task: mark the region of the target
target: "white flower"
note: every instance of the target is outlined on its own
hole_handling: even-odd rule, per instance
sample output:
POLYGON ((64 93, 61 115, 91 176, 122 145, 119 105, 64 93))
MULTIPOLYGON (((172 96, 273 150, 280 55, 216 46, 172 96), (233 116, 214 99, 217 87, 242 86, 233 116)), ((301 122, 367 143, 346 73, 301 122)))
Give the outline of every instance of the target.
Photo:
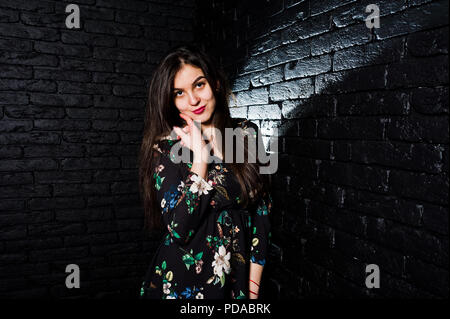
MULTIPOLYGON (((171 283, 164 283, 163 286, 163 293, 166 294, 170 294, 170 290, 169 288, 171 287, 171 283)), ((167 299, 169 297, 168 295, 167 299)))
POLYGON ((182 181, 181 181, 179 186, 178 184, 177 190, 181 192, 183 189, 185 185, 186 184, 182 181))
POLYGON ((219 247, 219 251, 218 253, 216 252, 214 257, 215 259, 212 263, 213 268, 214 266, 214 274, 220 276, 218 277, 222 277, 224 271, 227 274, 229 274, 231 270, 230 265, 229 258, 230 260, 230 252, 227 253, 225 248, 223 245, 219 247))
POLYGON ((166 200, 163 198, 161 201, 161 208, 164 208, 166 204, 166 200))
POLYGON ((204 295, 203 294, 199 292, 195 297, 195 299, 204 299, 204 295))
POLYGON ((192 174, 190 178, 190 179, 195 182, 191 185, 190 190, 193 193, 199 192, 199 195, 205 194, 208 194, 208 191, 213 189, 212 185, 211 187, 212 181, 207 182, 202 178, 196 174, 192 174))
POLYGON ((166 296, 166 299, 176 299, 176 297, 174 296, 168 295, 170 296, 166 296))

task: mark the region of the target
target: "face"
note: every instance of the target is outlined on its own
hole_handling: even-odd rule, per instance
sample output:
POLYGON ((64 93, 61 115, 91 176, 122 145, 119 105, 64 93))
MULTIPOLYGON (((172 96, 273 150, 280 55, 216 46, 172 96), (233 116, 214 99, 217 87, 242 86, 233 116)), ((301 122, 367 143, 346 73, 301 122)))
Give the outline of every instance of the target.
POLYGON ((183 64, 182 68, 176 73, 174 80, 174 85, 173 96, 175 105, 180 112, 186 114, 194 120, 199 121, 203 124, 209 121, 214 111, 216 102, 213 92, 201 68, 196 67, 188 64, 183 64))

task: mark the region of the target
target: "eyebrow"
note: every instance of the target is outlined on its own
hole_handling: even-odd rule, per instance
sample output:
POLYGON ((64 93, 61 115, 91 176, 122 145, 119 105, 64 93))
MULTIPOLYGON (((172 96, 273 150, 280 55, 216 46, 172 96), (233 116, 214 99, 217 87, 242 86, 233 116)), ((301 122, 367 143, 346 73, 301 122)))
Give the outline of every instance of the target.
MULTIPOLYGON (((201 79, 203 78, 207 79, 206 78, 205 76, 200 76, 196 78, 192 84, 193 84, 193 85, 201 79)), ((176 90, 181 90, 183 89, 176 88, 172 89, 175 91, 176 90)))

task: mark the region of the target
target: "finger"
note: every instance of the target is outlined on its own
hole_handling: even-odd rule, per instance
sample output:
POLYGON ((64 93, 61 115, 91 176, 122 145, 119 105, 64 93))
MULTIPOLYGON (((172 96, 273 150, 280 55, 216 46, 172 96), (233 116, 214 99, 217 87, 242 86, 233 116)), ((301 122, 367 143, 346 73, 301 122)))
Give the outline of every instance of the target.
POLYGON ((197 136, 199 134, 201 134, 201 121, 198 121, 194 120, 186 114, 180 113, 180 116, 187 122, 188 130, 197 136))
POLYGON ((178 136, 180 136, 181 139, 185 139, 189 137, 188 136, 181 128, 174 126, 173 129, 178 136))
POLYGON ((201 121, 193 120, 192 121, 192 133, 195 134, 201 134, 201 121))
POLYGON ((180 117, 182 117, 186 122, 189 126, 192 125, 192 120, 188 115, 181 113, 179 113, 180 117))

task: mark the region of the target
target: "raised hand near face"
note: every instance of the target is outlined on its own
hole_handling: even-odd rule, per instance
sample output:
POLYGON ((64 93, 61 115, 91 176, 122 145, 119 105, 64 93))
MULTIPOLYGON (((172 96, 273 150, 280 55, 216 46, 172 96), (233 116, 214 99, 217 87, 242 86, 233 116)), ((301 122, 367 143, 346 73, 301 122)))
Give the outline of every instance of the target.
POLYGON ((187 147, 192 151, 194 155, 194 159, 205 160, 205 162, 208 158, 209 154, 207 146, 202 134, 201 127, 201 122, 193 121, 187 114, 179 113, 180 117, 186 120, 187 126, 182 129, 176 126, 173 128, 176 133, 181 139, 181 145, 187 147))

